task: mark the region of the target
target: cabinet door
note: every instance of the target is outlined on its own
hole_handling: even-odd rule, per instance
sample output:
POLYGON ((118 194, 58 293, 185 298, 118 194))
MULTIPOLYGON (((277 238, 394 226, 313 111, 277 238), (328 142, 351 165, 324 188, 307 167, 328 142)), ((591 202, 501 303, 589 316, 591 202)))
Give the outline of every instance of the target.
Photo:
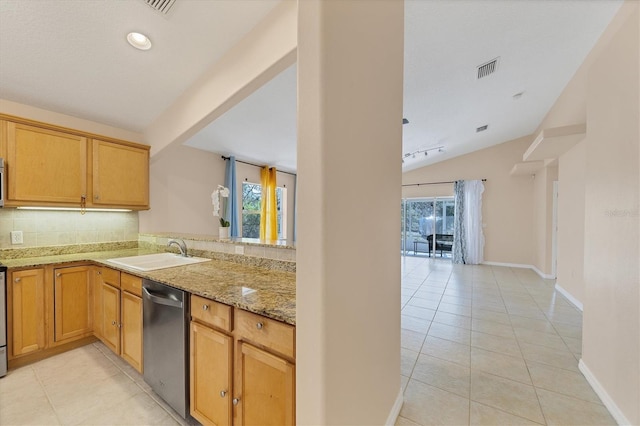
POLYGON ((103 343, 111 349, 115 354, 120 354, 120 290, 104 283, 102 285, 103 327, 103 343))
POLYGON ((142 309, 142 298, 125 291, 121 291, 121 356, 141 373, 143 364, 142 359, 142 347, 143 341, 142 328, 143 324, 142 309))
POLYGON ((88 334, 92 332, 91 313, 91 293, 90 289, 91 277, 91 267, 87 266, 81 266, 77 267, 61 268, 54 270, 55 277, 54 294, 55 331, 54 340, 58 342, 88 334))
POLYGON ((8 194, 7 201, 10 206, 12 201, 16 201, 15 205, 25 204, 29 202, 44 202, 58 204, 70 204, 79 206, 86 193, 87 140, 83 137, 26 125, 7 122, 7 144, 8 194))
POLYGON ((244 342, 240 342, 239 365, 236 366, 239 378, 234 391, 235 399, 235 423, 245 425, 293 425, 295 421, 295 366, 286 360, 264 351, 244 342))
POLYGON ((10 301, 12 343, 11 354, 15 356, 27 354, 45 348, 44 286, 44 273, 42 269, 14 271, 11 275, 9 302, 10 301))
POLYGON ((149 151, 146 149, 97 140, 93 140, 93 178, 92 182, 93 196, 92 205, 104 205, 130 207, 148 207, 149 203, 149 151))
POLYGON ((190 412, 192 416, 204 425, 229 425, 231 418, 231 400, 232 362, 232 338, 203 325, 191 322, 190 331, 190 412))
POLYGON ((102 289, 103 281, 102 268, 96 267, 93 271, 92 289, 93 303, 93 327, 94 335, 103 341, 103 312, 102 289))

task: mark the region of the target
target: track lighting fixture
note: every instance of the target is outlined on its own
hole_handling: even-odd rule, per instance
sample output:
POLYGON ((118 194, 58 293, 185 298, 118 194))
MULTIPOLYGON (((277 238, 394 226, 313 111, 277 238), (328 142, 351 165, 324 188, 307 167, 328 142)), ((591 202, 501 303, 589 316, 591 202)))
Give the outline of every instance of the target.
POLYGON ((415 160, 417 154, 419 154, 424 153, 424 157, 427 157, 429 151, 435 151, 439 153, 445 153, 444 146, 439 146, 437 147, 429 148, 425 149, 421 149, 411 152, 405 153, 403 154, 402 163, 404 164, 406 158, 410 157, 415 160))

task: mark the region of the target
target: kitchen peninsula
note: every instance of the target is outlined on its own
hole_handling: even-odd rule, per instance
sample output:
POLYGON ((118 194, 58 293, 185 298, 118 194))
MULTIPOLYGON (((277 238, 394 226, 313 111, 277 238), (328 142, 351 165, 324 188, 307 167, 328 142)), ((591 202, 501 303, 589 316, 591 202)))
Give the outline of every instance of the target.
POLYGON ((142 371, 142 306, 140 297, 142 280, 147 279, 186 291, 190 296, 191 415, 203 423, 216 422, 229 423, 232 417, 237 424, 249 423, 258 416, 260 400, 251 400, 251 387, 276 380, 271 390, 278 400, 276 409, 269 410, 281 424, 292 423, 295 416, 295 262, 236 254, 256 250, 264 255, 271 249, 284 250, 282 256, 289 256, 294 248, 283 243, 279 246, 243 241, 220 241, 215 238, 192 236, 188 239, 189 254, 212 259, 206 262, 150 271, 141 271, 113 263, 109 259, 165 252, 165 240, 176 235, 141 235, 138 242, 104 244, 110 250, 73 253, 73 246, 60 247, 63 254, 52 254, 53 247, 44 251, 48 255, 38 256, 38 248, 29 249, 32 257, 15 257, 7 249, 2 260, 9 268, 9 366, 13 368, 99 339, 138 370, 142 371), (78 322, 83 324, 72 331, 62 329, 78 322), (117 337, 111 346, 106 340, 115 332, 117 337), (244 373, 251 368, 251 378, 244 373), (212 370, 218 375, 209 379, 212 370), (131 354, 125 354, 126 344, 131 354), (210 403, 215 394, 215 404, 210 403))

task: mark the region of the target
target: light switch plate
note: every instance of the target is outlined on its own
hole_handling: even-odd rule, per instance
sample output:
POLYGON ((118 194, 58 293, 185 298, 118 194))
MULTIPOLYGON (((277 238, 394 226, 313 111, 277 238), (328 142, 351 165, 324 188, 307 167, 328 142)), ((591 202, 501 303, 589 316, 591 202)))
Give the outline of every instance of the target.
POLYGON ((235 254, 238 254, 243 255, 244 253, 244 246, 235 246, 235 254))
POLYGON ((23 244, 23 232, 21 231, 12 231, 10 232, 11 242, 13 244, 23 244))

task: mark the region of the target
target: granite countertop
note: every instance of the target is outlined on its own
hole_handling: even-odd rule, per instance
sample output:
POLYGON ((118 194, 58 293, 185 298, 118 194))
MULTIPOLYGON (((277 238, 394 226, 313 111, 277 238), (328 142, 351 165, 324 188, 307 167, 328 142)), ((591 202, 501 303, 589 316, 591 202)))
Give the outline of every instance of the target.
POLYGON ((144 278, 150 279, 191 293, 293 325, 295 325, 296 309, 296 290, 295 273, 272 270, 258 267, 217 260, 188 265, 145 272, 128 268, 110 262, 106 259, 155 253, 153 251, 142 249, 125 249, 121 250, 70 254, 3 260, 4 264, 10 268, 37 267, 48 265, 87 261, 106 266, 144 278))

